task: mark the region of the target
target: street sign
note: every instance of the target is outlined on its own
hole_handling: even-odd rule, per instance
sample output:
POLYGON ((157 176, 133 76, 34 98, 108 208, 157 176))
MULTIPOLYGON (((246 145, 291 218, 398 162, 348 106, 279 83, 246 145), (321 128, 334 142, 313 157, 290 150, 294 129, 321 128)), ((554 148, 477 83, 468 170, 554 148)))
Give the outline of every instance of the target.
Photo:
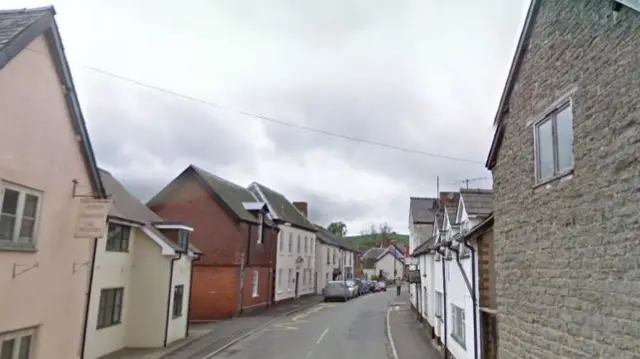
POLYGON ((417 266, 415 264, 411 264, 408 266, 408 270, 410 271, 414 271, 417 270, 417 266))
POLYGON ((420 271, 418 270, 409 270, 408 272, 407 279, 408 277, 408 282, 413 284, 416 283, 420 283, 421 281, 420 271))

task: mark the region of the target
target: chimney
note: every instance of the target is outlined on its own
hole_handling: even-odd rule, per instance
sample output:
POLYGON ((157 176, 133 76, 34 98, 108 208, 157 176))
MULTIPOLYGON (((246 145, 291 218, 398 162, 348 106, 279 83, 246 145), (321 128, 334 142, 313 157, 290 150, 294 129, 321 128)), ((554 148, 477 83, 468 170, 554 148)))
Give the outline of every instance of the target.
POLYGON ((308 203, 306 202, 293 202, 293 204, 304 216, 306 219, 308 216, 308 203))

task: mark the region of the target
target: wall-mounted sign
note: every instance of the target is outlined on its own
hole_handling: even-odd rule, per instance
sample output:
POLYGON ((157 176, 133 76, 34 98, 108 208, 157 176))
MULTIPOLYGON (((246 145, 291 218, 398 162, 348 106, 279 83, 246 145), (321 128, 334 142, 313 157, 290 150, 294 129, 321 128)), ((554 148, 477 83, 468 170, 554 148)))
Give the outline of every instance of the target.
POLYGON ((87 239, 92 238, 99 238, 103 236, 106 229, 107 215, 111 204, 111 200, 103 199, 81 198, 74 235, 75 238, 83 238, 87 239))
POLYGON ((418 270, 409 270, 407 274, 407 278, 409 283, 419 283, 421 282, 420 271, 418 270))

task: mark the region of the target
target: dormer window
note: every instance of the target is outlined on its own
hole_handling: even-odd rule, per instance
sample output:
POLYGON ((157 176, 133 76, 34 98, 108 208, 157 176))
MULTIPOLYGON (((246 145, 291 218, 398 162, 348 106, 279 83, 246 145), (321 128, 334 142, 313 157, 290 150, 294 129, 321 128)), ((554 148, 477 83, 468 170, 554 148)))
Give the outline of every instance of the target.
POLYGON ((187 250, 188 250, 189 246, 189 238, 190 232, 185 230, 179 230, 178 237, 178 244, 182 249, 187 250))

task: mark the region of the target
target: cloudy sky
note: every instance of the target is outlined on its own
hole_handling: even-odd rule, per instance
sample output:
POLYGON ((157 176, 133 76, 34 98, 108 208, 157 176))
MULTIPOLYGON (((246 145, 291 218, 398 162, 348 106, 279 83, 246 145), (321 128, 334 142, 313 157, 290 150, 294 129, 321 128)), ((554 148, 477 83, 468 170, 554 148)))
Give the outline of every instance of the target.
MULTIPOLYGON (((483 165, 491 140, 493 118, 529 0, 405 0, 401 1, 363 0, 189 0, 185 3, 168 0, 3 0, 0 8, 41 6, 53 3, 98 160, 142 200, 148 199, 190 163, 244 186, 256 180, 285 194, 291 200, 309 201, 310 215, 322 225, 334 220, 346 221, 350 234, 357 234, 370 223, 388 222, 397 232, 407 232, 409 196, 435 196, 437 175, 443 191, 461 187, 456 181, 468 178, 491 177, 483 165), (319 133, 326 132, 412 150, 406 152, 319 133), (297 125, 288 126, 241 114, 236 109, 297 125), (466 162, 431 156, 424 153, 472 160, 466 162), (295 126, 317 129, 321 132, 305 131, 295 126)), ((472 182, 473 187, 491 187, 491 179, 472 182)))

